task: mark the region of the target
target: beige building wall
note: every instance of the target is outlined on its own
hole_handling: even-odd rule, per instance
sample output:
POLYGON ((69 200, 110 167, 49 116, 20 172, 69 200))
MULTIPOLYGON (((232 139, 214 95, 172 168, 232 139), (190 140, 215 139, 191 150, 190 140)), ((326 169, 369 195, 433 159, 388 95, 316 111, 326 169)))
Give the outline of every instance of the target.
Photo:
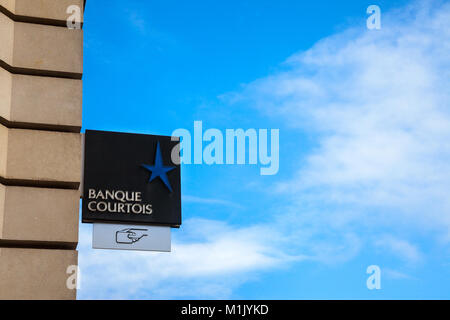
POLYGON ((82 143, 80 131, 82 122, 83 29, 68 29, 65 22, 70 15, 69 6, 76 5, 84 12, 84 0, 0 0, 0 225, 0 299, 76 299, 74 273, 78 258, 77 254, 79 213, 79 189, 81 178, 81 165, 82 143))

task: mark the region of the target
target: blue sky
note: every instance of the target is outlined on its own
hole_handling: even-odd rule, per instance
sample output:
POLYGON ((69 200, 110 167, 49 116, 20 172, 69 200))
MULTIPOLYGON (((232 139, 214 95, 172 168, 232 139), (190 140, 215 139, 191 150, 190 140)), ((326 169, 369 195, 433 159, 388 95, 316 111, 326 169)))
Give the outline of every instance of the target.
POLYGON ((78 293, 79 299, 212 299, 221 298, 244 299, 450 299, 450 164, 449 51, 450 35, 450 7, 448 1, 311 1, 173 1, 111 0, 107 1, 88 1, 85 16, 83 126, 91 129, 169 135, 177 128, 193 129, 193 121, 202 120, 205 128, 257 128, 280 129, 280 170, 276 176, 261 176, 257 166, 228 166, 186 165, 182 168, 183 227, 173 232, 173 252, 169 254, 103 251, 91 249, 91 225, 81 225, 80 233, 81 288, 78 293), (381 7, 382 30, 368 30, 366 9, 371 3, 381 7), (381 269, 381 290, 368 290, 366 268, 377 264, 381 269))

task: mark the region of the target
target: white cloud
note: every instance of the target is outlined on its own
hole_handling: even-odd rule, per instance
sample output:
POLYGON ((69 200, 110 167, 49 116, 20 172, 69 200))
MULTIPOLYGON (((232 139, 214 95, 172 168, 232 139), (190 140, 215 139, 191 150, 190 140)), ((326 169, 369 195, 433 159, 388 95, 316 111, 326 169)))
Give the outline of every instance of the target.
POLYGON ((79 260, 81 271, 81 288, 78 292, 78 299, 168 299, 179 298, 220 299, 231 298, 234 290, 244 283, 258 279, 259 275, 264 272, 283 269, 302 261, 311 261, 330 264, 344 262, 356 255, 361 245, 358 237, 351 233, 344 235, 321 229, 323 233, 316 230, 317 226, 310 226, 296 221, 292 223, 287 216, 279 221, 275 219, 273 223, 248 226, 232 226, 224 222, 200 219, 192 219, 185 221, 179 233, 175 235, 171 253, 160 253, 104 250, 92 250, 91 245, 92 231, 90 225, 82 225, 80 233, 79 260), (320 237, 327 233, 328 239, 333 238, 332 242, 324 241, 320 237))
MULTIPOLYGON (((231 226, 222 222, 206 220, 187 221, 174 241, 172 254, 90 250, 89 230, 83 225, 81 233, 80 263, 83 274, 82 288, 79 292, 79 298, 172 298, 179 297, 228 298, 237 286, 251 279, 254 273, 280 268, 294 261, 312 260, 324 263, 343 262, 355 257, 368 240, 408 262, 422 260, 424 254, 408 240, 408 232, 393 237, 388 235, 400 229, 415 228, 450 240, 450 161, 450 110, 449 106, 450 68, 450 4, 433 3, 429 6, 418 4, 394 13, 384 13, 382 30, 366 31, 365 25, 322 40, 309 50, 291 57, 284 66, 286 71, 256 81, 246 86, 242 92, 228 97, 235 101, 252 104, 272 117, 276 114, 293 128, 316 138, 315 148, 305 158, 284 160, 300 162, 302 166, 293 179, 278 185, 278 191, 290 198, 277 194, 276 201, 286 202, 271 224, 241 227, 231 226), (383 226, 382 238, 373 237, 383 226)), ((216 203, 221 202, 191 197, 191 202, 216 203)))
POLYGON ((383 13, 383 26, 381 30, 367 30, 363 25, 320 41, 308 51, 297 54, 287 60, 284 71, 245 86, 243 92, 231 96, 232 101, 251 104, 271 116, 277 115, 294 129, 315 138, 315 147, 309 154, 298 161, 302 166, 293 179, 279 184, 278 191, 291 194, 295 209, 304 206, 322 208, 328 205, 339 209, 339 213, 318 214, 325 220, 326 216, 340 219, 341 212, 352 212, 344 217, 359 222, 413 227, 428 230, 438 230, 441 238, 449 237, 450 216, 450 106, 450 4, 433 1, 424 1, 391 13, 383 13))
POLYGON ((397 280, 405 280, 416 279, 407 274, 399 271, 388 268, 382 268, 382 274, 383 278, 385 275, 388 279, 397 280))

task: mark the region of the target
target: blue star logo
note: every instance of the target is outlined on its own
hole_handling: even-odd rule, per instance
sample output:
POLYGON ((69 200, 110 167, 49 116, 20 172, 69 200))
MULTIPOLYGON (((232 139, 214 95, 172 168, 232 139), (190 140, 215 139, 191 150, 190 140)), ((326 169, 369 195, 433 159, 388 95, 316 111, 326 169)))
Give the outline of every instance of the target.
POLYGON ((151 182, 154 180, 159 177, 169 190, 171 192, 173 191, 169 181, 166 173, 171 171, 175 169, 175 167, 172 167, 164 166, 160 148, 160 144, 158 141, 157 145, 156 154, 154 164, 153 166, 148 165, 144 164, 140 165, 143 167, 147 170, 151 172, 151 176, 149 182, 151 182))

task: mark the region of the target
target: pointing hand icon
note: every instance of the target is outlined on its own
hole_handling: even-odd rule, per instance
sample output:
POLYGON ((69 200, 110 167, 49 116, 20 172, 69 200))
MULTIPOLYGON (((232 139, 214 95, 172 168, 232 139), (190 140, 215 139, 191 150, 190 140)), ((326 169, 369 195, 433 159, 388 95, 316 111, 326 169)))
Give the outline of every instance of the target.
POLYGON ((129 228, 116 232, 116 243, 123 244, 132 244, 139 241, 141 239, 146 236, 148 236, 148 234, 143 233, 149 230, 147 229, 142 229, 129 228))

